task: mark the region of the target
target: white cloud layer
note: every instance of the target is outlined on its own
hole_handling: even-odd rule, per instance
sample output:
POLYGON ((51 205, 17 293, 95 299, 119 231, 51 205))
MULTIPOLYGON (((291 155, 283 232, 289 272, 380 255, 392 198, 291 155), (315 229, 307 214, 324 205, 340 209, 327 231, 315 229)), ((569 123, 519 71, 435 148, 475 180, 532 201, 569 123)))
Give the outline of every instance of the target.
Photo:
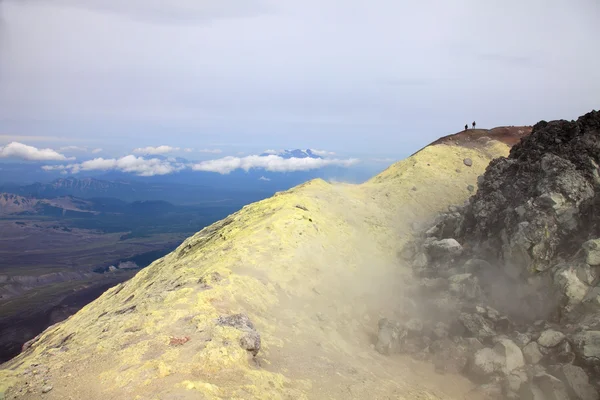
POLYGON ((262 169, 273 172, 306 171, 321 168, 327 166, 343 166, 348 167, 358 162, 358 159, 326 159, 304 158, 285 158, 275 155, 261 156, 254 155, 245 157, 234 157, 230 156, 214 160, 204 161, 193 165, 192 169, 196 171, 201 171, 216 172, 222 174, 227 174, 235 170, 240 169, 247 171, 251 169, 262 169))
POLYGON ((133 153, 147 155, 157 155, 170 153, 176 151, 177 151, 181 148, 177 147, 173 147, 165 145, 160 145, 162 146, 155 147, 151 147, 151 146, 143 148, 137 148, 133 150, 133 153))
POLYGON ((4 146, 0 146, 0 158, 15 158, 32 161, 60 161, 73 160, 76 158, 69 158, 62 154, 54 150, 48 148, 42 149, 16 142, 12 142, 4 146))
POLYGON ((96 148, 92 150, 91 153, 93 154, 97 154, 103 151, 103 149, 101 148, 96 148))
POLYGON ((264 176, 261 176, 259 179, 259 180, 264 181, 271 181, 271 179, 264 176))
POLYGON ((128 155, 117 159, 114 158, 110 159, 98 158, 82 162, 83 163, 74 164, 51 166, 47 166, 41 167, 47 171, 51 171, 55 170, 68 171, 74 174, 83 171, 100 171, 117 170, 142 176, 164 175, 179 171, 185 168, 185 165, 168 161, 156 159, 146 159, 142 157, 137 157, 133 155, 128 155))

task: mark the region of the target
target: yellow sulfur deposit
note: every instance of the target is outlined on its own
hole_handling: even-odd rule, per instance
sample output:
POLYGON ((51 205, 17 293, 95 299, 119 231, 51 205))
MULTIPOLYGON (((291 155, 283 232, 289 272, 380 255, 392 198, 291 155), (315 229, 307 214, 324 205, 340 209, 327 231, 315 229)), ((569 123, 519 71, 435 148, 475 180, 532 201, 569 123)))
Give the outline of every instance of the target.
POLYGON ((467 185, 477 186, 477 179, 492 158, 508 155, 509 146, 493 140, 479 146, 433 145, 394 165, 362 185, 332 184, 317 179, 253 204, 185 240, 178 249, 138 273, 132 280, 112 288, 66 321, 46 330, 30 349, 0 369, 0 391, 9 396, 22 390, 18 398, 38 399, 41 391, 22 374, 34 364, 47 368, 46 379, 54 388, 43 396, 48 399, 363 399, 389 398, 402 399, 459 399, 472 386, 462 377, 434 375, 432 367, 400 356, 386 358, 371 349, 379 318, 397 308, 398 294, 409 278, 408 269, 396 255, 413 233, 412 224, 425 222, 450 205, 462 204, 471 194, 467 185), (256 358, 240 346, 242 330, 217 324, 217 317, 245 313, 261 335, 261 348, 256 358), (190 337, 184 344, 169 344, 172 338, 190 337), (473 160, 471 168, 462 163, 465 158, 473 160))

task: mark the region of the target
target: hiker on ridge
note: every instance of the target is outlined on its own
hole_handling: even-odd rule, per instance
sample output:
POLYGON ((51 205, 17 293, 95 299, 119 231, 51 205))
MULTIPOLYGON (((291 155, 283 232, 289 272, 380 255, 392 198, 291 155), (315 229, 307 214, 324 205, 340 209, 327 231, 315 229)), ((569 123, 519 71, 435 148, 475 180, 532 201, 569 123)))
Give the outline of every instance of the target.
POLYGON ((468 124, 465 125, 465 130, 468 130, 468 124))
POLYGON ((476 122, 474 120, 472 123, 472 127, 474 130, 476 126, 476 122))

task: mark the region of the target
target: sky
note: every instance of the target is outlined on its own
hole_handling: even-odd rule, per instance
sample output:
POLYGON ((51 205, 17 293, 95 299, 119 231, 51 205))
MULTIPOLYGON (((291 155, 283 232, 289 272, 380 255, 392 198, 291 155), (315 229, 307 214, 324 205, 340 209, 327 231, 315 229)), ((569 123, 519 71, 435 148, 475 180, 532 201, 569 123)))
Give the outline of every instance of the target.
POLYGON ((355 159, 388 162, 407 156, 438 137, 457 132, 474 120, 481 129, 504 125, 530 125, 540 120, 573 119, 600 106, 600 54, 597 50, 600 33, 600 2, 593 0, 459 0, 451 1, 354 0, 125 0, 0 0, 0 156, 66 162, 76 165, 92 159, 111 160, 112 166, 125 157, 131 162, 161 154, 197 159, 212 165, 242 166, 265 149, 318 148, 341 165, 355 159))

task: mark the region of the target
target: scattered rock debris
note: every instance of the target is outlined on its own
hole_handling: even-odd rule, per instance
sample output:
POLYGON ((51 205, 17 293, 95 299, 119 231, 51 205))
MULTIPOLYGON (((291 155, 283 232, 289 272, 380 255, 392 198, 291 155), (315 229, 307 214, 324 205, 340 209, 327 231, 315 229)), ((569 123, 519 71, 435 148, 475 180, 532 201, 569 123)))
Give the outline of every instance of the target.
POLYGON ((260 335, 257 331, 247 315, 243 314, 233 314, 235 315, 221 316, 217 319, 217 324, 223 326, 227 326, 235 328, 243 332, 242 336, 240 338, 240 346, 250 352, 254 356, 258 355, 261 345, 261 340, 260 335))
MULTIPOLYGON (((417 323, 409 315, 401 321, 381 319, 375 349, 383 354, 406 353, 420 360, 432 360, 438 372, 454 371, 465 374, 480 385, 472 393, 473 398, 502 399, 565 399, 600 400, 600 150, 600 112, 594 111, 574 121, 541 122, 535 125, 531 134, 512 148, 509 157, 493 160, 478 181, 478 191, 462 206, 449 208, 448 212, 440 214, 432 226, 421 229, 422 234, 403 255, 410 254, 408 261, 418 282, 405 297, 423 299, 414 315, 428 316, 417 323)), ((463 159, 465 166, 472 166, 472 159, 463 159)))

